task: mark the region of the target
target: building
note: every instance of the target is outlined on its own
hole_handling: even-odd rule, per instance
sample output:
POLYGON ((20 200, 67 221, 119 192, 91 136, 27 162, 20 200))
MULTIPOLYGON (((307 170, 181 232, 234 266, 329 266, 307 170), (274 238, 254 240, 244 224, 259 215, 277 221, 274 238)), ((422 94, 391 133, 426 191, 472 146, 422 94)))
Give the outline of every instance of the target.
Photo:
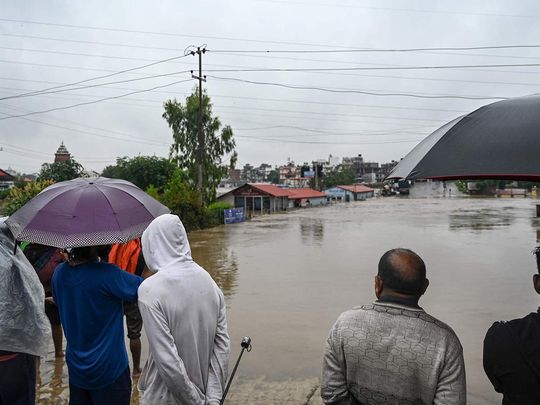
POLYGON ((222 196, 218 197, 218 201, 226 202, 237 208, 243 207, 246 214, 260 214, 273 213, 286 210, 289 204, 289 193, 287 189, 283 189, 271 184, 263 184, 249 183, 230 191, 222 196))
POLYGON ((295 166, 294 162, 290 162, 286 165, 278 167, 279 175, 279 180, 280 184, 293 188, 304 188, 309 186, 309 182, 310 178, 306 177, 302 177, 302 166, 295 166))
POLYGON ((375 190, 374 189, 361 184, 355 184, 353 185, 339 185, 328 189, 324 191, 324 192, 330 200, 339 201, 361 201, 370 198, 374 197, 375 190))
POLYGON ((54 162, 65 162, 70 160, 71 158, 71 153, 70 155, 62 140, 62 142, 60 146, 55 154, 55 158, 54 162))
POLYGON ((289 198, 289 208, 302 207, 308 207, 315 206, 326 205, 328 201, 326 194, 319 191, 308 188, 292 188, 287 190, 289 193, 288 200, 289 198))
POLYGON ((0 169, 0 190, 4 190, 12 188, 15 186, 15 182, 16 178, 12 175, 7 172, 7 171, 0 169))
POLYGON ((327 164, 329 168, 333 168, 336 167, 341 164, 341 160, 339 157, 335 156, 333 156, 330 154, 328 159, 328 163, 327 164))
POLYGON ((393 160, 390 162, 386 163, 382 163, 380 168, 381 176, 383 179, 387 177, 398 163, 397 161, 393 160))
POLYGON ((364 162, 362 166, 362 176, 363 182, 370 184, 372 183, 376 183, 380 178, 380 170, 379 163, 377 162, 364 162))
POLYGON ((342 165, 345 167, 350 167, 354 174, 356 181, 361 181, 364 173, 364 160, 361 154, 356 155, 358 156, 352 157, 344 157, 342 161, 342 165))

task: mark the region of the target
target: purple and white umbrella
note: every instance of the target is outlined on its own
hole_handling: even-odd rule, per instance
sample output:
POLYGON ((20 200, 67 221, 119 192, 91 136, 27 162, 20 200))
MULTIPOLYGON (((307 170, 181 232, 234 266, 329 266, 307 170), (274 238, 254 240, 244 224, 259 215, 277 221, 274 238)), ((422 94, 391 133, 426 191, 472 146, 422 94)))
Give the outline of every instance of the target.
POLYGON ((101 245, 126 242, 140 236, 154 218, 170 212, 168 208, 131 183, 124 180, 99 177, 95 178, 80 178, 55 184, 48 187, 8 218, 6 222, 16 239, 61 248, 101 245))

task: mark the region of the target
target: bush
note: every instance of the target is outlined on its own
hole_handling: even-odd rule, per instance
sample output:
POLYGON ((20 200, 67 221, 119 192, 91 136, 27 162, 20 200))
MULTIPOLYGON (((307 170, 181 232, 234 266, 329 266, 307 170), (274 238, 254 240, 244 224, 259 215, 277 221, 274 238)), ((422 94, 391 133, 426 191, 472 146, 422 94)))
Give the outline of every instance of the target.
POLYGON ((219 224, 223 224, 224 222, 224 211, 227 209, 233 208, 234 207, 230 204, 226 202, 219 202, 219 201, 213 203, 209 205, 207 209, 210 217, 216 220, 218 225, 219 224))
POLYGON ((44 180, 42 181, 37 181, 26 184, 23 188, 14 187, 9 190, 9 194, 5 200, 5 204, 3 208, 3 213, 8 216, 12 214, 23 206, 34 197, 47 187, 55 183, 51 180, 44 180))

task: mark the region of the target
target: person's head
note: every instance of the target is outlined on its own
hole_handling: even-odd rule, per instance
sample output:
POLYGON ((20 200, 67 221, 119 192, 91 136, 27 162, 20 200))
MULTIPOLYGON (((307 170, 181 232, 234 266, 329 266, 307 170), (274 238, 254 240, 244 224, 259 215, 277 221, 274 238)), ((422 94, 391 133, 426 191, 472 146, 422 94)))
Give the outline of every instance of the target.
POLYGON ((90 246, 86 247, 79 247, 70 249, 66 249, 68 256, 68 260, 69 264, 74 265, 80 264, 88 262, 97 261, 99 260, 99 250, 97 246, 90 246))
POLYGON ((149 225, 143 233, 141 240, 142 250, 147 267, 151 272, 156 272, 170 268, 179 268, 177 263, 185 261, 191 261, 191 250, 185 229, 180 219, 177 215, 165 214, 154 219, 149 225))
POLYGON ((375 279, 375 293, 378 298, 385 296, 395 296, 419 299, 424 293, 429 285, 429 281, 426 277, 426 268, 422 259, 415 253, 408 249, 398 248, 387 251, 381 258, 378 265, 378 273, 375 279))
POLYGON ((537 246, 534 251, 533 253, 534 253, 536 257, 537 267, 537 272, 533 277, 533 285, 535 290, 539 295, 540 293, 540 246, 537 246))

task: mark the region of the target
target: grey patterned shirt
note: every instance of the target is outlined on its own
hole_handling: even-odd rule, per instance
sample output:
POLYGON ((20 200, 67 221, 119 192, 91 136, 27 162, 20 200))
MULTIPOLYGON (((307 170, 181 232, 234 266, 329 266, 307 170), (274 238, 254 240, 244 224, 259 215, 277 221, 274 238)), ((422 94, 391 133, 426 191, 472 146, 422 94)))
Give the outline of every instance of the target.
POLYGON ((462 348, 458 338, 451 328, 428 314, 424 310, 392 303, 377 302, 372 305, 357 307, 342 313, 332 328, 328 338, 324 355, 321 388, 321 396, 325 404, 354 404, 358 402, 364 405, 379 404, 398 405, 466 405, 466 393, 465 372, 462 348))

